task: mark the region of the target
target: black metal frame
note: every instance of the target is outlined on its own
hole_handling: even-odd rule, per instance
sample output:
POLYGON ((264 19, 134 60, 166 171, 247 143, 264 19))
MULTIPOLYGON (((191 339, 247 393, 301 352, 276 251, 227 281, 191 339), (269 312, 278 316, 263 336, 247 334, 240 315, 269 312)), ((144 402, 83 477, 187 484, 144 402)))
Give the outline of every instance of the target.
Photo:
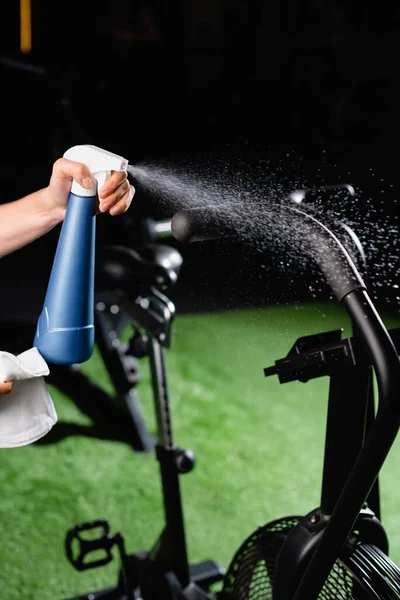
MULTIPOLYGON (((371 360, 358 336, 342 339, 342 330, 335 330, 298 339, 286 357, 275 361, 275 365, 264 369, 265 376, 277 375, 281 384, 297 380, 304 382, 327 375, 330 379, 328 407, 320 506, 306 515, 297 528, 292 529, 286 541, 285 557, 278 557, 278 574, 275 593, 278 600, 292 598, 299 576, 304 570, 304 555, 315 551, 317 544, 335 509, 337 502, 375 420, 371 360), (293 578, 288 576, 289 569, 293 571, 293 578), (308 530, 309 536, 304 533, 304 528, 308 530)), ((378 478, 377 476, 361 509, 357 525, 361 537, 384 553, 388 553, 388 539, 380 520, 380 508, 378 478)), ((400 328, 389 331, 400 355, 400 328)), ((326 543, 331 544, 337 534, 334 527, 330 540, 326 543)), ((372 478, 371 469, 365 473, 365 479, 372 478)), ((307 586, 307 597, 311 599, 310 592, 307 586)), ((321 568, 317 560, 315 570, 321 568)), ((356 480, 354 485, 358 486, 360 482, 356 480)))
POLYGON ((143 598, 163 598, 171 600, 183 600, 185 593, 195 594, 196 600, 212 600, 207 591, 211 585, 223 578, 224 570, 216 561, 208 560, 194 564, 188 563, 184 519, 179 476, 193 469, 196 461, 192 451, 179 448, 174 442, 169 402, 165 349, 170 346, 172 325, 175 313, 174 304, 156 288, 152 287, 146 297, 138 296, 135 301, 129 300, 122 294, 115 293, 114 303, 126 311, 142 334, 136 341, 140 347, 139 356, 149 356, 157 427, 156 456, 159 463, 163 497, 165 525, 158 539, 149 551, 138 551, 131 555, 126 554, 121 533, 111 535, 107 521, 96 521, 78 524, 66 534, 66 556, 78 571, 107 564, 113 559, 111 550, 116 545, 122 562, 117 586, 81 595, 70 600, 100 599, 105 600, 127 600, 135 597, 135 590, 139 589, 143 598), (83 539, 80 534, 83 530, 100 529, 102 535, 92 540, 83 539), (104 559, 87 560, 91 553, 103 549, 104 559), (76 555, 76 545, 80 550, 76 555))
MULTIPOLYGON (((329 376, 329 387, 320 509, 323 515, 331 515, 341 490, 362 447, 366 433, 370 430, 375 418, 375 407, 372 377, 373 371, 360 339, 356 336, 342 339, 342 329, 304 337, 299 338, 285 358, 276 360, 275 365, 264 369, 265 376, 277 375, 281 384, 297 380, 305 383, 312 379, 324 376, 329 376)), ((378 477, 368 496, 368 505, 373 511, 376 517, 380 518, 380 505, 378 477)), ((391 334, 397 341, 397 345, 400 349, 400 329, 394 329, 391 334)))

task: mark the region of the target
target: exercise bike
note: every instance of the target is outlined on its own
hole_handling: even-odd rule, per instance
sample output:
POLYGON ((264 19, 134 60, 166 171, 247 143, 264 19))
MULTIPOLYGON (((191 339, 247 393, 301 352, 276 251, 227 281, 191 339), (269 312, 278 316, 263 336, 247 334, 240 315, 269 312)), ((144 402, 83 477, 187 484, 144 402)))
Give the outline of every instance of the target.
MULTIPOLYGON (((119 547, 121 562, 119 581, 115 587, 79 596, 76 600, 103 598, 107 600, 184 600, 205 598, 219 600, 337 600, 394 600, 400 598, 400 570, 388 557, 388 539, 380 519, 378 475, 398 432, 400 408, 397 404, 400 380, 398 352, 400 341, 399 330, 387 331, 368 294, 366 278, 362 278, 356 265, 362 248, 353 232, 345 227, 340 232, 345 242, 319 219, 313 211, 291 204, 277 205, 276 210, 281 219, 294 218, 301 224, 305 242, 311 246, 317 263, 337 299, 347 311, 353 325, 353 336, 342 340, 341 330, 300 338, 285 358, 265 370, 265 376, 277 375, 282 383, 298 379, 305 382, 316 377, 329 376, 330 383, 324 466, 320 506, 305 515, 279 519, 256 530, 240 547, 226 572, 215 560, 192 566, 188 565, 178 475, 191 470, 194 463, 191 453, 177 448, 173 442, 167 392, 164 352, 170 341, 170 327, 174 311, 172 305, 150 279, 150 294, 129 295, 120 277, 115 283, 120 295, 119 299, 145 332, 139 344, 140 354, 149 355, 159 433, 156 454, 160 463, 166 519, 166 528, 151 551, 126 555, 122 534, 110 534, 108 523, 96 521, 79 525, 69 531, 66 540, 67 557, 79 571, 111 561, 113 546, 119 547), (91 540, 81 537, 82 531, 100 527, 104 528, 101 536, 91 540), (378 411, 375 415, 372 380, 374 373, 377 380, 379 395, 378 411), (86 560, 91 552, 102 548, 106 555, 103 560, 91 562, 86 560), (210 587, 218 581, 222 586, 221 590, 213 594, 210 587), (79 552, 73 556, 73 544, 78 544, 79 552)), ((173 235, 182 243, 221 236, 221 226, 215 233, 212 213, 194 210, 178 212, 171 221, 173 235)), ((116 270, 126 270, 128 283, 134 281, 134 264, 130 268, 117 249, 113 249, 116 270)))
POLYGON ((169 400, 165 353, 171 344, 175 307, 166 294, 177 281, 182 263, 181 254, 172 246, 148 243, 139 251, 123 246, 107 245, 99 249, 96 264, 96 283, 98 298, 104 297, 104 303, 118 308, 117 312, 134 329, 131 338, 120 348, 126 362, 139 360, 145 358, 149 359, 157 427, 157 433, 154 448, 156 457, 159 462, 165 515, 165 526, 151 550, 127 555, 122 534, 112 534, 107 520, 99 520, 79 524, 69 530, 65 540, 66 554, 72 565, 80 571, 105 565, 113 559, 113 549, 118 549, 121 567, 117 584, 109 588, 84 594, 73 600, 130 600, 138 597, 169 600, 182 599, 204 600, 212 598, 205 591, 214 583, 222 580, 225 571, 219 563, 210 559, 192 565, 188 561, 179 477, 183 474, 188 473, 195 467, 195 456, 191 450, 180 448, 174 440, 169 400))
MULTIPOLYGON (((388 557, 388 539, 380 518, 378 475, 399 430, 400 398, 400 330, 387 331, 369 296, 367 272, 362 279, 355 264, 366 266, 361 245, 353 231, 344 225, 331 223, 329 228, 311 211, 283 204, 276 206, 276 215, 281 221, 293 222, 294 217, 301 226, 305 240, 311 247, 313 256, 335 295, 350 316, 353 327, 353 336, 343 340, 341 330, 300 338, 285 357, 263 371, 266 376, 278 375, 281 383, 297 380, 304 382, 320 376, 329 376, 330 380, 323 474, 320 505, 304 516, 292 516, 276 520, 258 529, 249 536, 238 550, 225 574, 222 590, 218 594, 218 600, 368 600, 400 599, 400 569, 388 557), (373 392, 373 371, 376 377, 379 394, 378 410, 375 416, 373 392), (332 230, 343 228, 344 245, 332 230)), ((172 221, 172 232, 182 242, 219 237, 221 233, 221 214, 217 230, 212 216, 194 210, 178 213, 172 221)), ((227 224, 224 233, 229 235, 229 214, 227 224)))

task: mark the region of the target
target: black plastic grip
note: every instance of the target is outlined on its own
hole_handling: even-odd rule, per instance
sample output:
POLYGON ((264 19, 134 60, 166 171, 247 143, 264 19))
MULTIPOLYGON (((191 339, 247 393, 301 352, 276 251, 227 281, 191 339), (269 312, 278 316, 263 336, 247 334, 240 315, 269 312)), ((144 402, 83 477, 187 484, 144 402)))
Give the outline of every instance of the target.
POLYGON ((229 208, 196 208, 188 210, 181 210, 174 215, 171 221, 171 231, 173 236, 180 242, 185 243, 213 240, 237 236, 235 229, 229 218, 229 208))
POLYGON ((171 220, 160 220, 160 221, 149 218, 145 218, 141 223, 141 230, 143 238, 147 241, 152 242, 160 240, 160 239, 172 237, 171 228, 171 220))

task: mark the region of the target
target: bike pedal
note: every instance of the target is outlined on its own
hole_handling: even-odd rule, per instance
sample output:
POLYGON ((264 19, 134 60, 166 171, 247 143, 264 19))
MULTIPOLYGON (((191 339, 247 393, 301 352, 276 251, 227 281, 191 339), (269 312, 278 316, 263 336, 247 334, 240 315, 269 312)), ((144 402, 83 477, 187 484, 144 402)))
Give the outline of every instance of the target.
POLYGON ((119 533, 113 535, 110 534, 109 525, 107 520, 97 520, 78 524, 68 531, 65 540, 65 548, 67 557, 76 570, 80 571, 105 565, 112 561, 114 557, 111 552, 112 548, 117 545, 122 557, 124 553, 123 536, 119 533), (86 537, 87 532, 96 531, 100 532, 95 537, 86 537), (90 555, 96 554, 96 558, 90 560, 90 555))

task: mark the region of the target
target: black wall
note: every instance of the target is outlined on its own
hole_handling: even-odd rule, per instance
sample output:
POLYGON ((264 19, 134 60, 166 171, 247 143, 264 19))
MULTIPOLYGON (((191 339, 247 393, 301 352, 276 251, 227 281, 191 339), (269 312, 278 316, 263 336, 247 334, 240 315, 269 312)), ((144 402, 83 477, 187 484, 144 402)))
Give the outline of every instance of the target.
MULTIPOLYGON (((209 162, 220 157, 247 172, 260 171, 260 159, 268 160, 268 170, 278 170, 286 180, 316 184, 348 181, 357 187, 361 207, 366 199, 376 207, 376 218, 396 217, 398 184, 399 92, 397 68, 400 11, 357 3, 302 1, 183 0, 68 2, 62 15, 58 4, 37 0, 32 3, 32 52, 23 55, 19 49, 19 13, 15 3, 3 2, 0 53, 2 140, 0 155, 1 202, 8 202, 47 183, 53 161, 72 145, 90 142, 127 156, 131 164, 142 161, 201 161, 203 154, 209 162)), ((183 310, 191 310, 307 298, 308 282, 301 278, 290 287, 272 261, 237 246, 217 246, 181 248, 186 264, 174 297, 183 310), (260 276, 260 263, 267 264, 268 277, 260 276)), ((3 315, 15 305, 22 281, 32 292, 33 313, 41 303, 58 235, 58 229, 1 262, 3 315)), ((99 243, 125 237, 128 243, 137 244, 124 224, 127 220, 104 217, 99 226, 99 243)), ((156 201, 140 189, 130 216, 157 216, 161 210, 156 201)), ((376 291, 397 304, 392 285, 400 269, 397 262, 392 269, 393 278, 376 291)))

